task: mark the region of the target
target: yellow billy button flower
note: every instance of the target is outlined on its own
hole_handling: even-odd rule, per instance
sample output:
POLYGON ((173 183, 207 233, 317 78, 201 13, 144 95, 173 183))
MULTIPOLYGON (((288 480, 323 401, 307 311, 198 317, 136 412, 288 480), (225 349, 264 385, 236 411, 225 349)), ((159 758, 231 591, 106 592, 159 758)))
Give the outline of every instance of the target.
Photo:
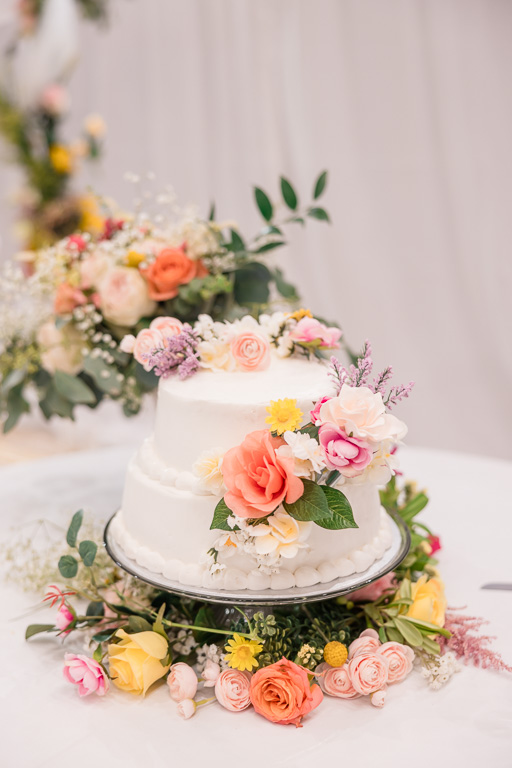
POLYGON ((265 421, 270 425, 271 431, 280 435, 287 431, 293 431, 299 427, 301 423, 303 415, 302 411, 298 408, 296 399, 285 398, 274 401, 271 401, 266 410, 269 414, 265 421))
POLYGON ((256 641, 241 637, 238 633, 234 633, 233 637, 227 643, 225 647, 226 655, 230 667, 242 671, 252 671, 252 667, 257 667, 258 663, 255 657, 263 650, 263 646, 256 641))
POLYGON ((324 649, 323 655, 325 662, 331 666, 337 668, 343 666, 348 656, 348 651, 346 646, 342 643, 338 641, 332 641, 327 643, 324 649))
POLYGON ((311 318, 313 317, 312 312, 308 309, 301 308, 301 309, 289 314, 289 317, 298 321, 300 321, 302 318, 307 317, 311 318))
POLYGON ((109 670, 114 684, 122 690, 144 696, 151 685, 166 674, 169 668, 169 664, 165 665, 161 662, 168 656, 169 648, 168 643, 163 636, 153 631, 144 631, 132 634, 126 633, 122 628, 115 633, 115 638, 120 638, 120 642, 109 644, 108 651, 109 670))
POLYGON ((67 175, 71 173, 73 169, 73 164, 72 155, 69 149, 63 145, 56 144, 51 147, 49 153, 51 163, 53 167, 58 173, 67 175))

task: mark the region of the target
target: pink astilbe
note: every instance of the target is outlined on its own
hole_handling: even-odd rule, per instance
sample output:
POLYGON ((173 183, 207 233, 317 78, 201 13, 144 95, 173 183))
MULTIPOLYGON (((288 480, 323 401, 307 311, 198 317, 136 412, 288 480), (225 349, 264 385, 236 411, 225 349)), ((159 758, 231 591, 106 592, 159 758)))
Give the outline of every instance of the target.
POLYGON ((444 628, 450 631, 452 635, 448 638, 442 637, 437 637, 442 653, 453 651, 455 655, 466 663, 472 662, 475 666, 498 671, 507 671, 512 672, 512 667, 505 663, 499 653, 493 651, 487 647, 495 638, 491 636, 470 634, 479 630, 483 625, 488 624, 487 620, 477 617, 466 616, 453 613, 447 613, 444 628))
POLYGON ((164 347, 158 347, 152 350, 150 354, 142 354, 143 361, 151 367, 156 375, 165 378, 177 374, 181 380, 194 374, 199 368, 199 358, 197 347, 199 339, 196 333, 187 323, 179 334, 166 338, 164 347))

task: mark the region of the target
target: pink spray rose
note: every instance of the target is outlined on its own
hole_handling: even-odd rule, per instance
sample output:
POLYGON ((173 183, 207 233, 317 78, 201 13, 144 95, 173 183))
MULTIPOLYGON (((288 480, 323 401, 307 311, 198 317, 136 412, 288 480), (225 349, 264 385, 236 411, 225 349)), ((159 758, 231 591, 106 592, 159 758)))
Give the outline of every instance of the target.
POLYGON ((180 334, 183 328, 183 324, 177 318, 161 316, 154 319, 150 324, 149 328, 152 330, 158 330, 164 339, 173 336, 180 334))
POLYGON ((242 711, 251 705, 250 694, 250 684, 251 674, 234 669, 226 669, 219 676, 215 684, 215 694, 217 699, 222 706, 230 711, 235 712, 242 711))
POLYGON ((109 680, 102 666, 94 660, 84 655, 78 655, 67 653, 65 655, 65 663, 63 671, 64 676, 69 682, 78 686, 78 692, 81 697, 94 693, 100 696, 104 695, 109 689, 109 680))
POLYGON ((270 345, 268 340, 258 334, 248 331, 246 331, 234 337, 231 342, 231 353, 238 367, 245 371, 265 370, 270 364, 270 345))
POLYGON ((65 604, 62 604, 57 612, 57 616, 55 620, 55 625, 61 632, 63 634, 67 635, 72 630, 65 631, 75 619, 73 615, 65 604))
POLYGON ((377 651, 381 644, 377 632, 372 629, 367 629, 362 632, 359 638, 355 639, 349 646, 349 651, 348 658, 350 659, 362 653, 372 653, 377 651))
POLYGON ((366 601, 373 602, 380 598, 384 593, 393 589, 394 588, 395 572, 391 572, 365 587, 354 591, 349 594, 349 600, 356 602, 364 602, 366 601))
POLYGON ((193 699, 197 691, 198 681, 195 671, 187 663, 179 662, 171 666, 169 675, 167 679, 167 683, 169 687, 171 697, 174 701, 181 702, 185 700, 193 699))
POLYGON ((361 473, 364 469, 371 462, 373 454, 370 445, 363 440, 353 437, 348 437, 345 431, 333 424, 328 423, 320 425, 318 438, 323 451, 325 462, 328 468, 338 471, 346 477, 353 477, 361 473))
POLYGON ((321 406, 326 402, 331 399, 329 396, 323 396, 320 400, 316 402, 313 408, 310 412, 310 416, 311 422, 315 425, 320 422, 319 419, 319 414, 321 406))
POLYGON ((196 702, 192 699, 182 699, 178 704, 178 714, 184 719, 188 719, 194 715, 197 707, 196 702))
POLYGON ((163 347, 163 337, 160 331, 155 329, 148 328, 140 331, 137 336, 133 348, 133 354, 135 358, 147 371, 151 369, 151 366, 147 363, 146 356, 151 354, 155 349, 163 347))
POLYGON ((370 695, 370 700, 372 705, 376 707, 381 708, 384 706, 387 693, 386 687, 385 687, 371 694, 370 695))
POLYGON ((411 672, 415 654, 413 649, 408 646, 395 642, 386 642, 377 650, 377 654, 384 656, 389 661, 388 678, 388 683, 401 682, 411 672))
POLYGON ((83 292, 65 281, 58 286, 54 301, 54 312, 58 315, 70 314, 77 306, 85 304, 87 300, 83 292))
POLYGON ((362 695, 367 695, 375 693, 386 685, 388 677, 389 662, 387 658, 377 653, 360 653, 347 662, 347 668, 350 679, 355 690, 362 695))
POLYGON ((347 699, 359 698, 360 694, 354 688, 348 673, 347 664, 335 668, 324 662, 316 668, 315 673, 318 677, 319 684, 323 692, 331 696, 347 699))
POLYGON ((290 337, 293 341, 304 344, 308 344, 320 341, 319 347, 326 349, 340 348, 339 340, 342 334, 341 329, 334 327, 328 327, 316 319, 306 316, 301 319, 290 333, 290 337))

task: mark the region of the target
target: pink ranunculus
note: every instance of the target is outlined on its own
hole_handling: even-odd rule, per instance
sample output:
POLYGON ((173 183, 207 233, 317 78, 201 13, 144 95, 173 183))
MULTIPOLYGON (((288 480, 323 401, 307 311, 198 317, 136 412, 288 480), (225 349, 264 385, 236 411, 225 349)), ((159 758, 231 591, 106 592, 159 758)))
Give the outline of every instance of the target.
POLYGON ((169 317, 162 317, 164 316, 153 319, 149 327, 152 330, 157 330, 161 333, 164 340, 170 337, 178 335, 182 332, 183 324, 177 318, 169 317))
POLYGON ((58 315, 70 314, 76 307, 87 303, 87 299, 83 292, 65 281, 58 286, 54 301, 54 312, 58 315))
POLYGON ((387 658, 377 653, 368 653, 359 653, 347 662, 347 668, 350 679, 355 690, 362 695, 368 695, 376 692, 381 689, 386 685, 388 678, 389 662, 387 658))
POLYGON ((324 693, 335 697, 347 699, 358 698, 361 694, 356 691, 353 686, 349 676, 346 663, 340 667, 334 668, 324 662, 316 667, 315 673, 318 677, 319 684, 324 693))
POLYGON ((378 634, 374 629, 367 629, 362 632, 360 636, 349 645, 348 654, 348 658, 351 659, 360 654, 376 652, 381 645, 378 634))
POLYGON ((363 440, 353 437, 348 437, 344 430, 331 423, 323 423, 319 429, 318 439, 323 451, 325 462, 328 468, 339 471, 344 477, 354 477, 361 473, 372 460, 373 453, 369 444, 363 440))
POLYGON ((178 704, 177 710, 179 715, 184 719, 188 719, 194 715, 197 707, 196 702, 192 699, 182 699, 178 704))
POLYGON ((309 317, 303 317, 290 333, 290 338, 294 341, 300 343, 313 343, 316 341, 320 341, 319 347, 326 349, 340 348, 339 340, 342 334, 341 329, 334 327, 328 327, 316 319, 309 317))
POLYGON ((218 679, 221 672, 220 665, 210 659, 208 659, 203 670, 202 675, 204 682, 204 687, 213 687, 216 683, 218 679))
POLYGON ((326 402, 331 399, 329 396, 324 396, 318 401, 316 403, 310 413, 311 422, 315 425, 320 422, 319 419, 319 414, 321 406, 326 402))
POLYGON ((66 653, 63 672, 64 676, 69 682, 78 686, 78 692, 81 697, 89 695, 93 693, 100 696, 104 695, 109 689, 109 682, 108 677, 101 664, 86 656, 66 653))
POLYGON ((169 675, 167 679, 167 683, 169 687, 171 698, 177 702, 181 702, 185 700, 193 699, 197 691, 198 681, 195 671, 187 664, 182 662, 171 665, 169 675))
POLYGON ((370 695, 370 700, 372 705, 376 707, 381 708, 384 706, 387 693, 386 687, 385 687, 371 694, 370 695))
POLYGON ((57 616, 55 620, 55 625, 60 631, 61 629, 61 634, 66 635, 71 631, 68 627, 75 620, 73 615, 65 604, 62 604, 57 612, 57 616))
POLYGON ((294 473, 294 457, 285 457, 278 454, 277 449, 287 443, 281 438, 272 436, 268 430, 258 430, 247 435, 242 444, 229 450, 223 458, 222 471, 224 483, 228 490, 224 497, 225 503, 237 516, 247 518, 261 518, 272 512, 285 500, 290 504, 298 500, 304 492, 304 484, 294 473))
POLYGON ((251 674, 234 669, 226 669, 219 676, 215 684, 215 694, 217 699, 222 706, 230 711, 235 712, 241 711, 249 707, 251 703, 250 696, 250 686, 251 674))
POLYGON ((389 661, 388 679, 388 683, 393 683, 400 682, 407 677, 412 669, 415 654, 411 647, 395 642, 386 642, 379 647, 377 654, 384 656, 389 661))
POLYGON ((395 572, 390 572, 367 586, 350 593, 348 597, 351 601, 358 602, 364 602, 366 601, 373 602, 381 597, 386 592, 394 588, 395 572))
POLYGON ((140 331, 136 337, 133 349, 133 354, 136 360, 143 366, 145 370, 149 371, 151 368, 147 361, 147 356, 151 354, 155 349, 162 347, 164 342, 162 335, 159 330, 147 328, 140 331))
POLYGON ((270 345, 268 340, 258 334, 249 331, 245 331, 235 336, 231 341, 231 353, 238 367, 245 371, 265 370, 270 364, 270 345))

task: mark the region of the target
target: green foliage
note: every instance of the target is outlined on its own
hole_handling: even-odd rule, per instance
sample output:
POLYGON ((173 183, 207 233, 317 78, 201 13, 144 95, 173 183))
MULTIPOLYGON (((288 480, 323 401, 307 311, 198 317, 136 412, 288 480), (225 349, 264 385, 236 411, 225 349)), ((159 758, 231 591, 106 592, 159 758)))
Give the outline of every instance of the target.
POLYGON ((330 511, 327 499, 322 487, 310 480, 303 479, 304 489, 304 493, 296 502, 292 503, 283 502, 284 509, 295 519, 299 521, 323 521, 334 518, 332 512, 330 511))
POLYGON ((94 541, 86 540, 79 543, 78 551, 83 563, 87 567, 92 566, 96 557, 97 551, 97 545, 94 541))
POLYGON ((298 204, 298 198, 296 193, 293 187, 288 180, 283 177, 280 177, 280 183, 282 196, 285 203, 292 211, 296 211, 298 204))
POLYGON ((315 200, 319 198, 323 193, 326 187, 328 175, 328 171, 323 171, 318 177, 315 183, 313 193, 313 199, 315 200))
POLYGON ((250 262, 235 272, 234 290, 234 297, 237 303, 242 306, 257 305, 264 305, 268 302, 270 293, 269 284, 273 276, 267 266, 259 262, 250 262))
POLYGON ((66 535, 66 540, 69 546, 73 548, 76 546, 77 536, 83 521, 83 510, 78 510, 73 516, 66 535))
POLYGON ((254 187, 254 193, 256 204, 263 218, 267 221, 271 221, 273 214, 273 207, 267 194, 261 189, 257 187, 254 187))
POLYGON ((338 530, 350 528, 358 528, 353 516, 352 508, 347 498, 340 490, 324 485, 320 487, 326 498, 331 516, 324 519, 316 520, 317 525, 330 530, 338 530))
POLYGON ((94 393, 86 383, 76 376, 71 375, 62 371, 57 370, 54 374, 54 381, 55 387, 58 393, 67 400, 72 403, 91 404, 96 404, 96 398, 94 393))
POLYGON ((299 299, 295 286, 285 280, 282 271, 278 268, 274 268, 272 273, 275 283, 277 289, 280 294, 285 298, 291 301, 295 301, 299 299))
POLYGON ((32 624, 27 627, 25 634, 25 639, 27 640, 34 635, 39 634, 45 632, 55 631, 56 629, 54 625, 50 624, 32 624))
POLYGON ((233 515, 232 509, 228 508, 223 498, 221 499, 216 506, 212 522, 210 526, 210 530, 220 529, 226 531, 231 531, 232 529, 227 522, 227 518, 233 515))
POLYGON ((75 557, 71 555, 64 555, 59 559, 58 566, 60 574, 66 579, 70 579, 75 577, 78 571, 78 563, 75 557))
POLYGON ((327 212, 324 208, 318 207, 312 207, 307 210, 307 215, 312 218, 322 221, 330 222, 329 216, 327 212))

